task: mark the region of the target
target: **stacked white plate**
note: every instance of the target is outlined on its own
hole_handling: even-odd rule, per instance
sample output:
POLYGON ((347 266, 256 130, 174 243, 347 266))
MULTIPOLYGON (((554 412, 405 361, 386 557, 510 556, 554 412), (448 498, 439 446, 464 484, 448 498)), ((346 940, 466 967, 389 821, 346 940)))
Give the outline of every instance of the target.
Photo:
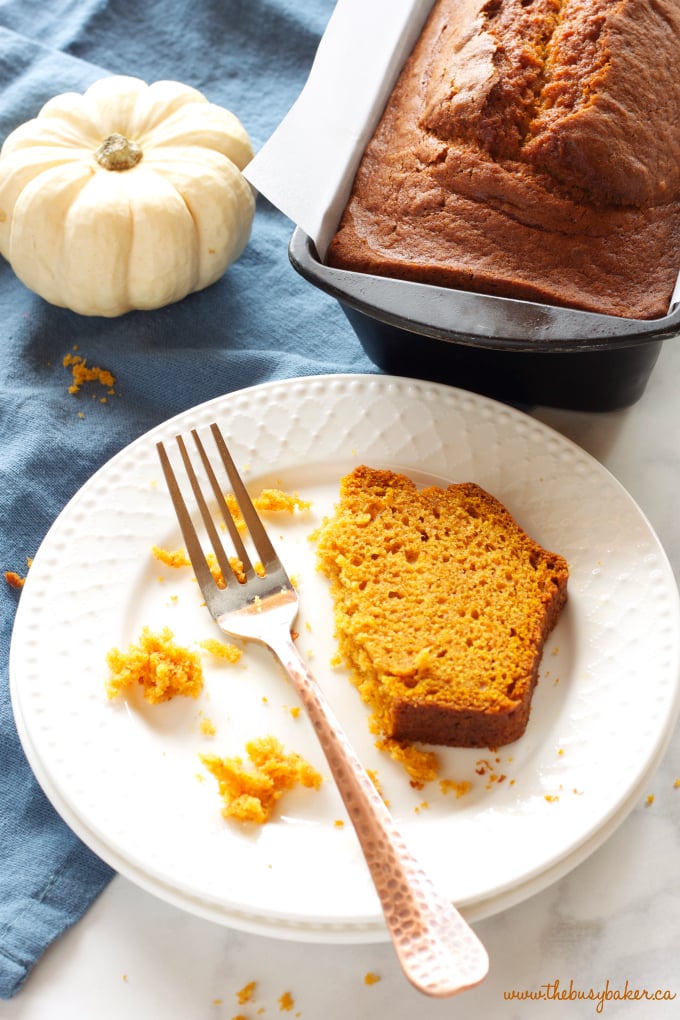
POLYGON ((9 658, 13 706, 25 752, 48 797, 74 831, 114 868, 151 892, 189 911, 236 928, 284 938, 333 942, 386 940, 379 904, 354 835, 330 778, 319 791, 294 790, 265 827, 243 827, 224 820, 215 782, 202 765, 200 754, 243 755, 247 740, 270 733, 329 775, 311 728, 296 709, 295 693, 266 649, 249 645, 235 666, 204 655, 206 687, 197 700, 179 698, 153 707, 136 691, 113 702, 106 696, 107 650, 136 643, 143 627, 170 627, 178 643, 193 647, 207 637, 221 637, 202 602, 190 569, 165 568, 150 552, 154 545, 173 550, 183 545, 157 459, 155 443, 218 421, 252 493, 273 485, 312 502, 308 511, 268 517, 270 534, 302 597, 298 643, 364 761, 375 772, 406 839, 432 877, 471 921, 493 914, 546 887, 581 862, 609 836, 640 799, 667 746, 678 714, 680 665, 677 587, 664 551, 642 512, 616 480, 584 450, 525 414, 479 396, 437 384, 377 375, 337 375, 274 382, 227 395, 191 409, 138 439, 95 474, 61 513, 35 558, 20 600, 9 658), (419 483, 477 482, 502 501, 531 536, 570 561, 569 603, 546 647, 528 729, 522 740, 494 752, 440 748, 441 778, 471 785, 461 798, 434 783, 414 791, 401 767, 375 748, 357 692, 337 665, 330 595, 316 567, 313 532, 337 501, 340 477, 360 463, 402 471, 419 483))

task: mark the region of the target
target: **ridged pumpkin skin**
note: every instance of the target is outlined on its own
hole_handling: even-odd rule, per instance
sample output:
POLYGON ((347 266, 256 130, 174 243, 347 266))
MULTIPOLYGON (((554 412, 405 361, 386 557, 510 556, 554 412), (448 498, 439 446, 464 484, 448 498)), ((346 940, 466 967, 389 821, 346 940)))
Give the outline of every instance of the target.
POLYGON ((160 308, 216 282, 249 242, 256 197, 241 171, 253 156, 246 130, 232 113, 208 101, 199 91, 177 82, 162 81, 149 85, 134 77, 114 76, 100 79, 82 94, 66 93, 51 99, 35 118, 18 127, 7 137, 0 151, 0 251, 25 285, 49 302, 85 315, 114 317, 131 310, 160 308))

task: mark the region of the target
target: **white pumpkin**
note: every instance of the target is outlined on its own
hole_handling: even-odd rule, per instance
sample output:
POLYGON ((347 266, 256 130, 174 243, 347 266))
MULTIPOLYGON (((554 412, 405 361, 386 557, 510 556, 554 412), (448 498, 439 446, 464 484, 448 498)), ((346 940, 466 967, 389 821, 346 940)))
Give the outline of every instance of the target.
POLYGON ((82 94, 66 93, 51 99, 36 117, 10 133, 0 151, 0 250, 24 284, 51 303, 85 315, 116 316, 133 309, 153 309, 172 303, 215 282, 242 252, 249 238, 255 207, 254 192, 240 172, 253 156, 246 130, 232 113, 210 102, 197 90, 177 82, 162 81, 149 85, 134 77, 114 76, 99 80, 82 94))

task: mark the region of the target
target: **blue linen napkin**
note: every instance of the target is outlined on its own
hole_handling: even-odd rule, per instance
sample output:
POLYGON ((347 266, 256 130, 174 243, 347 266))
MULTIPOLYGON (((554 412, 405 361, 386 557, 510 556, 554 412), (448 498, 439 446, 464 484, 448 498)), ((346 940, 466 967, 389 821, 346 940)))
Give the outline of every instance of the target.
MULTIPOLYGON (((47 304, 23 286, 0 259, 0 441, 0 570, 23 574, 55 516, 92 473, 129 442, 172 415, 225 392, 273 379, 320 373, 374 371, 336 303, 301 280, 288 264, 287 245, 293 225, 260 197, 250 244, 243 256, 216 285, 169 308, 109 320, 83 317, 47 304), (107 368, 116 376, 116 398, 100 404, 101 389, 85 386, 77 396, 68 392, 71 376, 62 359, 76 347, 89 364, 107 368)), ((333 6, 332 0, 173 0, 76 0, 8 0, 0 6, 0 141, 57 93, 82 90, 106 74, 132 74, 149 81, 172 78, 199 88, 210 100, 229 108, 242 120, 257 150, 269 136, 300 91, 333 6)), ((19 743, 10 704, 7 661, 13 619, 20 592, 6 584, 0 572, 0 998, 14 996, 47 946, 79 918, 111 878, 111 870, 78 840, 53 810, 36 783, 19 743)))

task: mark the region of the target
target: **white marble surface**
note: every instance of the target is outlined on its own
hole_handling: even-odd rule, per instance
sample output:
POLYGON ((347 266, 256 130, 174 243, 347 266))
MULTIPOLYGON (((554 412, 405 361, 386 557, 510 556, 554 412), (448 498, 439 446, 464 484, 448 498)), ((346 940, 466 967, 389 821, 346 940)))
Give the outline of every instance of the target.
MULTIPOLYGON (((172 1020, 232 1020, 236 1017, 298 1017, 304 1020, 364 1020, 377 1017, 398 1020, 485 1017, 504 1020, 546 1020, 550 1017, 680 1018, 680 785, 680 744, 677 733, 647 793, 621 826, 599 850, 562 880, 524 903, 474 925, 489 952, 492 967, 484 985, 452 1000, 432 1001, 415 992, 402 976, 389 944, 358 946, 309 945, 248 935, 196 918, 158 900, 121 877, 115 879, 82 921, 50 948, 16 999, 0 1004, 0 1016, 9 1020, 111 1020, 118 1017, 172 1020), (674 997, 669 1001, 619 1001, 615 997, 633 991, 653 993, 658 989, 674 997), (237 993, 249 981, 257 981, 255 1001, 239 1007, 237 993), (508 998, 514 989, 545 997, 521 1002, 508 998), (295 1001, 292 1011, 281 1011, 279 997, 288 991, 295 1001), (558 999, 570 991, 608 999, 558 999), (364 983, 368 971, 381 977, 377 984, 364 983)), ((680 490, 680 342, 667 342, 644 396, 634 407, 618 412, 596 415, 541 409, 535 415, 579 443, 612 471, 643 509, 665 547, 676 574, 680 579, 680 524, 677 507, 680 490)))

